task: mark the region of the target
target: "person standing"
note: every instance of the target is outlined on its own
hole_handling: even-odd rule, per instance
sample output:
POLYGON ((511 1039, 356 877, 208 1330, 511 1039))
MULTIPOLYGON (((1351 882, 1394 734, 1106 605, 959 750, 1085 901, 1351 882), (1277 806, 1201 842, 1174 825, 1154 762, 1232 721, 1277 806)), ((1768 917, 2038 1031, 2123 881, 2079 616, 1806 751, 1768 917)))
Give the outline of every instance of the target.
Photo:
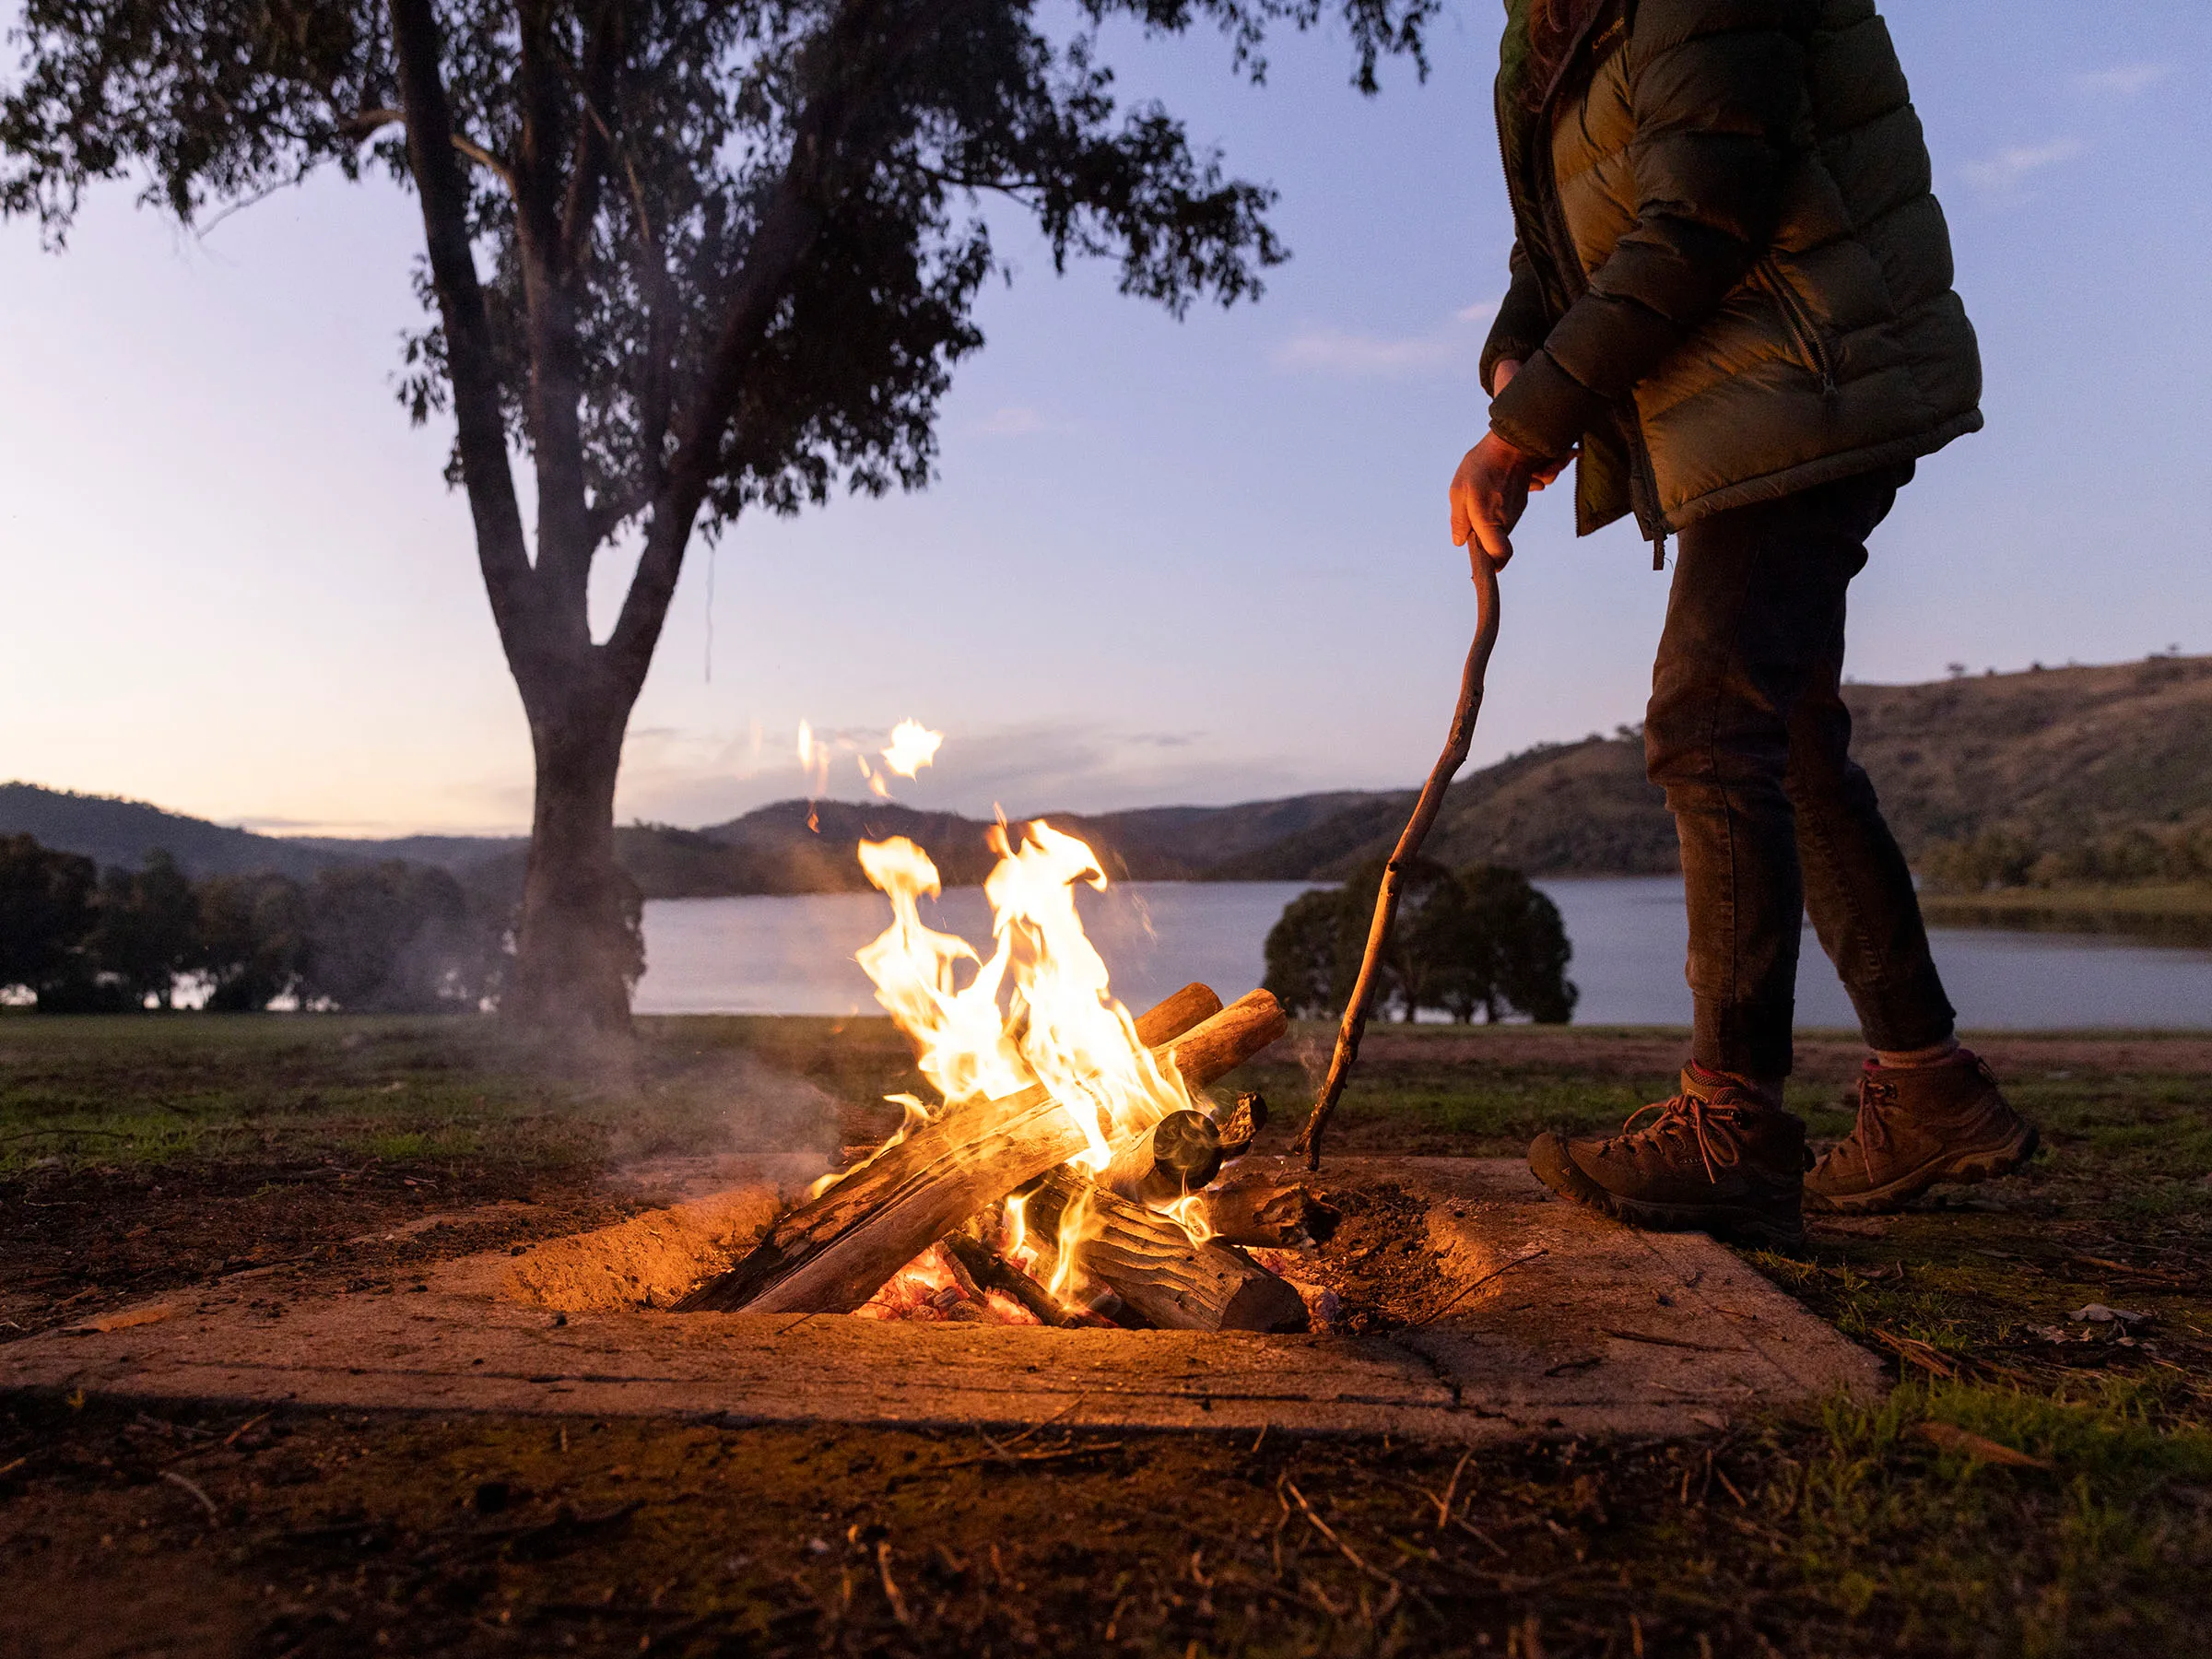
POLYGON ((1850 750, 1850 720, 1841 696, 1847 587, 1916 461, 1981 427, 1979 349, 1953 281, 1948 236, 1899 57, 1872 0, 1508 0, 1495 100, 1515 229, 1509 284, 1481 359, 1490 429, 1463 460, 1450 488, 1453 539, 1504 565, 1525 501, 1573 460, 1578 534, 1633 513, 1664 569, 1668 536, 1679 543, 1645 724, 1647 771, 1676 817, 1688 901, 1694 1040, 1677 1090, 1606 1138, 1536 1137, 1530 1166, 1554 1192, 1640 1227, 1703 1230, 1790 1248, 1803 1240, 1802 1209, 1888 1210, 1941 1181, 1983 1179, 2018 1169, 2035 1150, 2037 1132, 2005 1101, 1991 1068, 1959 1043, 1905 862, 1850 750), (1868 1046, 1853 1133, 1810 1168, 1803 1124, 1784 1110, 1801 920, 1806 911, 1854 1004, 1868 1046))

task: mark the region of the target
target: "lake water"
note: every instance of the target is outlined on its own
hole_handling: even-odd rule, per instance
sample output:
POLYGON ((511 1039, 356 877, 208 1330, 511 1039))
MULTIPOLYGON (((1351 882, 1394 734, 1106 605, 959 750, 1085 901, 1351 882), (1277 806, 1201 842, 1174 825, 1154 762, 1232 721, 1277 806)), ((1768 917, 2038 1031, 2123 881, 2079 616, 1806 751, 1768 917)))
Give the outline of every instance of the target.
MULTIPOLYGON (((648 968, 634 1004, 641 1014, 877 1012, 853 952, 888 924, 888 903, 874 893, 661 900, 644 906, 648 968)), ((2212 1030, 2212 952, 2139 946, 2099 936, 1941 928, 1932 935, 1935 953, 1965 1026, 2012 1030, 2110 1028, 2212 1030)), ((1304 883, 1129 883, 1078 896, 1088 931, 1112 970, 1115 992, 1134 1009, 1147 1006, 1193 979, 1232 999, 1261 982, 1265 935, 1304 883)), ((1570 973, 1582 991, 1576 1020, 1594 1024, 1688 1024, 1690 1009, 1682 970, 1687 940, 1681 883, 1672 877, 1539 881, 1559 905, 1575 952, 1570 973)), ((1801 1025, 1854 1025, 1848 999, 1807 928, 1797 994, 1801 1025)), ((930 925, 988 947, 989 910, 981 889, 961 888, 923 910, 930 925)))

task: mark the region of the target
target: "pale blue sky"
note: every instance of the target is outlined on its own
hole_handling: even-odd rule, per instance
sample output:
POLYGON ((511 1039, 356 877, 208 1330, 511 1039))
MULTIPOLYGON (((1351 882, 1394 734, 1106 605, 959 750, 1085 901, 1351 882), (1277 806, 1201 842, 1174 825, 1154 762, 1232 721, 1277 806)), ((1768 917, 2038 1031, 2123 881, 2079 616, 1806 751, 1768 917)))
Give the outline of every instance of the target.
MULTIPOLYGON (((909 714, 947 732, 939 763, 901 798, 984 811, 1194 802, 1418 781, 1440 742, 1474 607, 1445 528, 1444 483, 1482 419, 1474 362, 1510 237, 1488 104, 1496 7, 1466 0, 1439 29, 1427 87, 1397 69, 1375 101, 1349 92, 1340 41, 1283 42, 1267 88, 1241 88, 1211 39, 1133 54, 1130 86, 1162 92, 1242 171, 1280 188, 1277 222, 1296 253, 1259 305, 1171 322, 1085 269, 1062 281, 1025 241, 1016 285, 985 300, 986 350, 965 367, 944 415, 940 482, 926 494, 739 525, 716 556, 712 683, 706 678, 708 559, 696 551, 633 726, 621 813, 699 824, 796 792, 795 724, 872 736, 909 714)), ((229 821, 346 831, 519 828, 528 819, 528 744, 477 579, 465 508, 440 482, 444 433, 410 431, 390 394, 419 221, 396 190, 328 180, 263 204, 194 240, 110 190, 87 213, 65 256, 42 254, 29 225, 1 229, 0 509, 6 638, 0 653, 0 776, 143 797, 229 821)), ((1851 671, 1877 681, 2212 645, 2212 465, 2206 439, 2212 247, 2207 195, 2212 12, 2198 0, 1923 0, 1888 8, 1927 129, 1988 373, 1987 429, 1923 465, 1854 590, 1851 671)), ((1538 502, 1521 536, 1476 759, 1639 719, 1665 588, 1626 526, 1576 543, 1559 499, 1538 502)))

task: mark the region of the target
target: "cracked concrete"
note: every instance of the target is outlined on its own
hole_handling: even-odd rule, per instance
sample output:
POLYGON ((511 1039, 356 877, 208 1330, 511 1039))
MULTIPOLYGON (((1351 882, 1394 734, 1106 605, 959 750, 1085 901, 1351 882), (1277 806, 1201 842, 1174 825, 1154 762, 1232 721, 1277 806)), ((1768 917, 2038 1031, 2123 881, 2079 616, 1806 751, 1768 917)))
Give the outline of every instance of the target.
POLYGON ((417 1294, 318 1292, 270 1308, 268 1286, 175 1294, 136 1322, 44 1334, 0 1348, 0 1387, 440 1411, 704 1417, 728 1421, 1068 1426, 1238 1432, 1373 1433, 1467 1443, 1533 1433, 1683 1435, 1718 1429, 1747 1409, 1882 1387, 1878 1363, 1720 1246, 1700 1236, 1639 1234, 1553 1200, 1512 1159, 1387 1159, 1331 1160, 1335 1178, 1391 1181, 1427 1199, 1440 1273, 1461 1296, 1429 1324, 1372 1336, 1220 1335, 883 1323, 832 1315, 673 1314, 653 1309, 747 1243, 818 1163, 769 1158, 724 1161, 719 1193, 524 1254, 462 1257, 429 1271, 417 1294))

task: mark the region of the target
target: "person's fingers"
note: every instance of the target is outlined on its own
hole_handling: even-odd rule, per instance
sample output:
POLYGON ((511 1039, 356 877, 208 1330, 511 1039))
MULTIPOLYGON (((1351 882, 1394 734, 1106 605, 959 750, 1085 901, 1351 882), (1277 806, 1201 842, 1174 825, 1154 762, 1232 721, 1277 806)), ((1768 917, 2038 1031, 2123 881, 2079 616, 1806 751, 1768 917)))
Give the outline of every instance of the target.
POLYGON ((1452 533, 1454 546, 1466 546, 1478 509, 1477 505, 1478 492, 1475 470, 1476 451, 1470 450, 1456 468, 1449 488, 1452 533))
POLYGON ((1502 568, 1512 557, 1512 547, 1508 534, 1503 525, 1489 514, 1482 514, 1476 519, 1473 528, 1480 549, 1489 557, 1495 566, 1502 568))

